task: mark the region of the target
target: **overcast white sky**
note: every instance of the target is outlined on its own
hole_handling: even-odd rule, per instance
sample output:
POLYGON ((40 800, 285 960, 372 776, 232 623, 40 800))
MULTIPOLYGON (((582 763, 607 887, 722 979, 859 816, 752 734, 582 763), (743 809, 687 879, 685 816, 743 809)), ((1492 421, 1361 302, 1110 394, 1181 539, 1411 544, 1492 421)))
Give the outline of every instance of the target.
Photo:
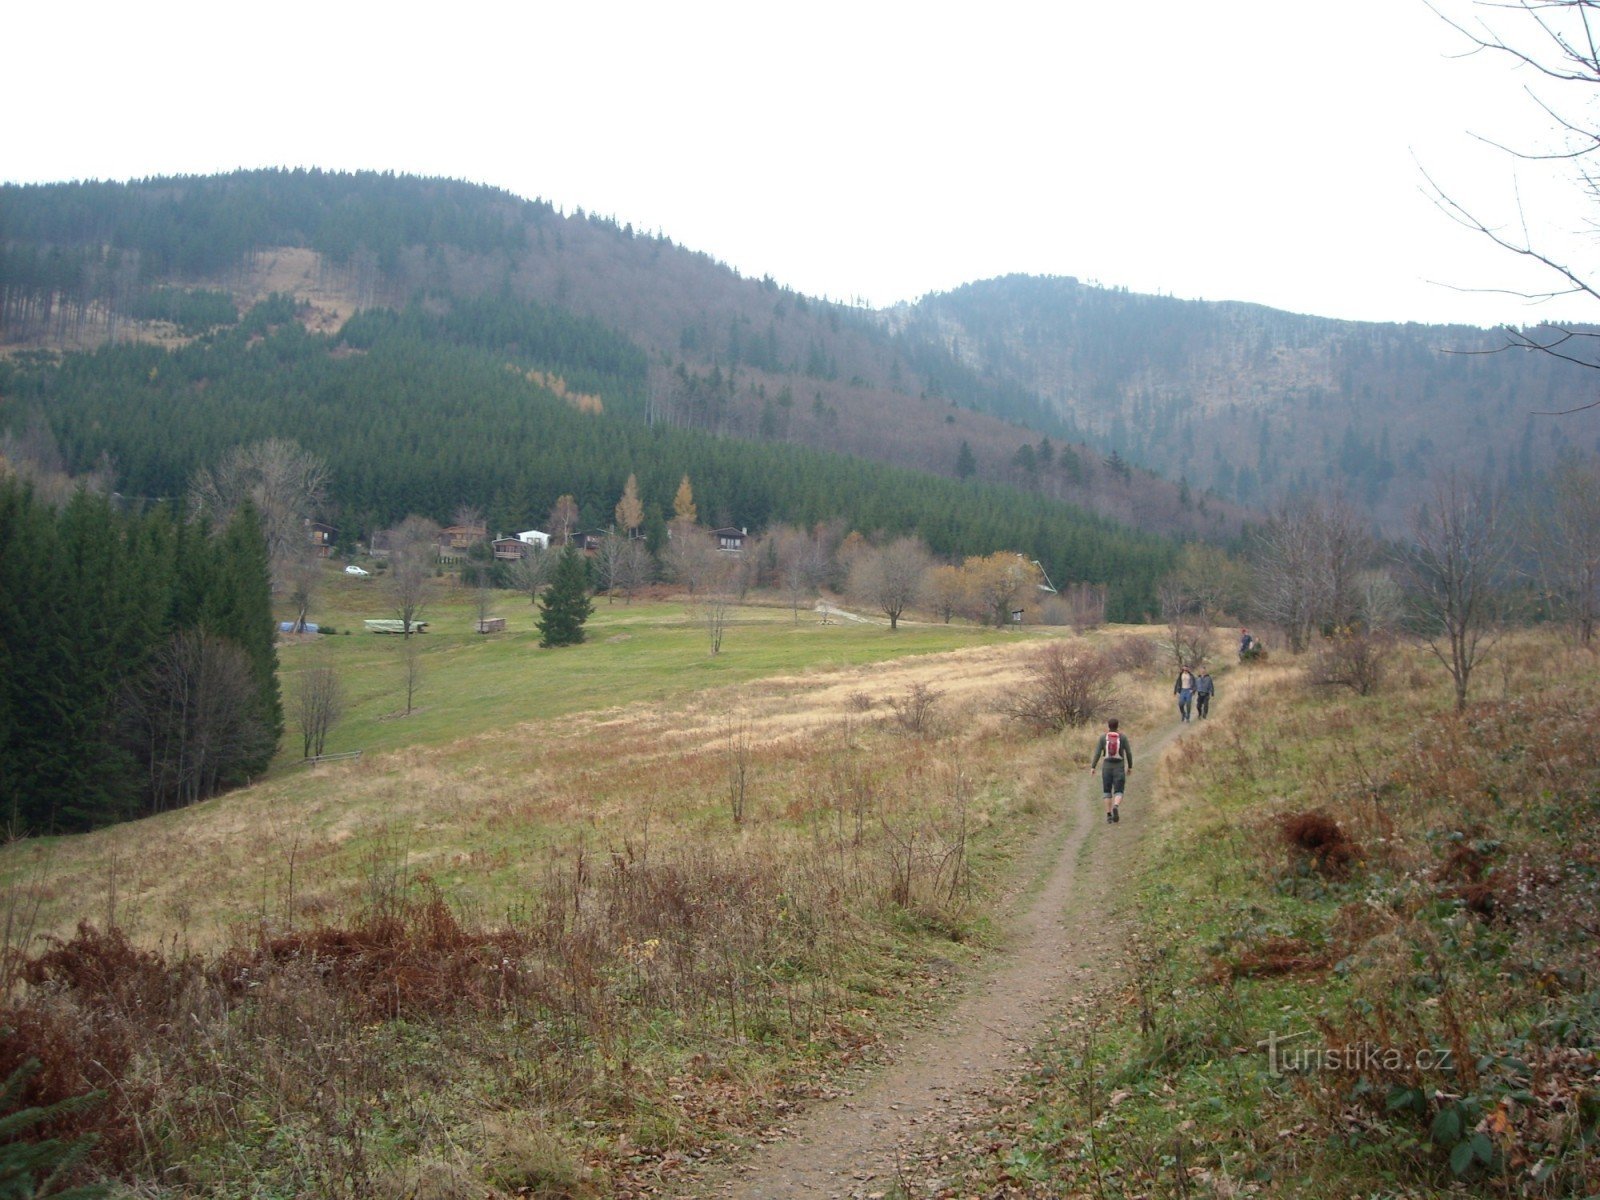
POLYGON ((412 5, 291 0, 275 4, 29 2, 7 17, 12 115, 0 140, 0 178, 13 182, 132 178, 266 166, 374 169, 462 178, 625 221, 807 293, 883 306, 1003 273, 1056 274, 1181 297, 1254 301, 1299 312, 1365 319, 1492 323, 1600 317, 1570 301, 1544 306, 1454 288, 1547 289, 1551 285, 1445 218, 1426 195, 1422 168, 1496 222, 1523 212, 1593 255, 1587 213, 1572 185, 1549 186, 1499 153, 1471 139, 1471 132, 1532 145, 1547 127, 1507 63, 1449 58, 1462 41, 1418 0, 1063 0, 992 4, 858 0, 614 3, 589 1, 412 5))

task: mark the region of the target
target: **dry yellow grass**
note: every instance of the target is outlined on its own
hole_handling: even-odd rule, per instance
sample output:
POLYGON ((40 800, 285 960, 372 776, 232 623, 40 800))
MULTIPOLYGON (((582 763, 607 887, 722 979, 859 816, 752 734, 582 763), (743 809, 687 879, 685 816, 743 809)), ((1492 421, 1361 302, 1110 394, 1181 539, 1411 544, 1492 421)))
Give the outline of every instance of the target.
MULTIPOLYGON (((736 836, 773 842, 794 836, 830 786, 828 775, 847 759, 858 774, 891 769, 897 777, 869 783, 887 795, 912 791, 938 771, 960 768, 1014 795, 1047 786, 1056 759, 1087 756, 1093 735, 1066 735, 1061 748, 1041 757, 1018 753, 995 710, 999 698, 1021 680, 1035 642, 1027 639, 870 665, 778 676, 663 703, 638 703, 501 729, 288 774, 191 808, 85 835, 12 846, 0 856, 0 871, 20 896, 39 901, 37 930, 64 936, 81 920, 119 925, 140 945, 175 941, 202 950, 227 941, 243 925, 276 927, 345 915, 380 876, 427 874, 454 901, 491 919, 518 905, 552 863, 584 846, 599 852, 644 840, 660 847, 733 830, 726 795, 731 735, 746 742, 751 766, 749 819, 736 836), (935 716, 953 733, 933 752, 874 735, 895 720, 890 703, 919 685, 940 694, 935 716)), ((1148 724, 1162 703, 1153 687, 1130 705, 1126 728, 1148 724)))

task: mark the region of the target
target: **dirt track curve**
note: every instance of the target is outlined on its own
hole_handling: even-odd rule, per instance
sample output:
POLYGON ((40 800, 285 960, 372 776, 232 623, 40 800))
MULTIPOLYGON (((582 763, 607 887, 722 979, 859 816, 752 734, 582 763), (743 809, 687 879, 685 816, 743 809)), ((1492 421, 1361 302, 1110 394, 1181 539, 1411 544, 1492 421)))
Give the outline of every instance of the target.
POLYGON ((957 1128, 984 1091, 1023 1070, 1023 1052, 1046 1032, 1052 1019, 1113 978, 1121 966, 1123 914, 1118 884, 1131 876, 1151 821, 1144 788, 1163 752, 1187 727, 1174 723, 1140 746, 1120 824, 1104 823, 1098 776, 1079 770, 1081 802, 1072 806, 1071 826, 1035 846, 1018 895, 1019 911, 990 967, 962 981, 948 1010, 910 1033, 895 1049, 893 1061, 850 1095, 818 1105, 783 1129, 781 1139, 765 1144, 739 1163, 721 1166, 678 1186, 679 1200, 734 1197, 738 1200, 852 1200, 883 1194, 897 1179, 898 1167, 915 1145, 957 1128))

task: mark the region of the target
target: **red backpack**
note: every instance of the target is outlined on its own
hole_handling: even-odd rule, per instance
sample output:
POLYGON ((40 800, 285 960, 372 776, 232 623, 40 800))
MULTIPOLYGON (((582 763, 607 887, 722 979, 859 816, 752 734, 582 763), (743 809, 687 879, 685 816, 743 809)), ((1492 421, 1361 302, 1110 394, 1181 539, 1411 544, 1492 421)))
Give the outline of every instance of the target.
POLYGON ((1105 757, 1109 760, 1122 758, 1121 734, 1117 731, 1108 731, 1106 735, 1106 742, 1105 757))

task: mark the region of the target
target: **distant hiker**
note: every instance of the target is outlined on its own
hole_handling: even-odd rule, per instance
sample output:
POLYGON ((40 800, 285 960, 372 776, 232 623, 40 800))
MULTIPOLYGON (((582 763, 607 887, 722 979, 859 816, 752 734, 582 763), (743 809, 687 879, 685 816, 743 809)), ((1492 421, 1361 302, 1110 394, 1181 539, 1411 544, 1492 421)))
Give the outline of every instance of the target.
POLYGON ((1239 649, 1239 654, 1241 658, 1247 657, 1256 643, 1249 629, 1241 629, 1241 637, 1239 649))
POLYGON ((1091 772, 1100 767, 1107 823, 1116 823, 1120 821, 1119 809, 1125 787, 1127 774, 1133 769, 1131 747, 1125 734, 1120 733, 1118 718, 1108 719, 1106 732, 1100 735, 1090 768, 1091 772))
POLYGON ((1215 687, 1213 679, 1208 670, 1202 669, 1195 681, 1195 698, 1197 715, 1202 719, 1207 719, 1210 702, 1215 693, 1215 687))
POLYGON ((1195 677, 1191 669, 1184 665, 1180 670, 1174 685, 1173 691, 1178 697, 1178 704, 1181 721, 1188 722, 1191 718, 1191 706, 1195 688, 1195 677))

